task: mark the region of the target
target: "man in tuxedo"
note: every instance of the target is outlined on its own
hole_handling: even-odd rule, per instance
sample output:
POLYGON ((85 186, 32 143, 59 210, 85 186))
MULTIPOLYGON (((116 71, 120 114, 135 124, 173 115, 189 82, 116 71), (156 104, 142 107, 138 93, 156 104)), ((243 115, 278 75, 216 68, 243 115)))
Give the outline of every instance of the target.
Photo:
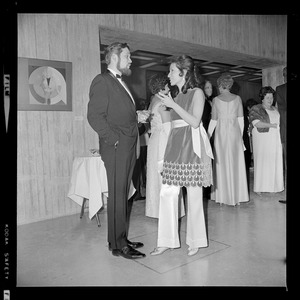
MULTIPOLYGON (((283 150, 284 171, 285 175, 285 188, 286 186, 287 163, 286 160, 286 122, 287 102, 286 98, 287 80, 287 68, 286 66, 283 70, 284 84, 280 85, 276 87, 276 105, 278 109, 280 116, 280 133, 283 150)), ((282 200, 278 202, 285 203, 287 202, 283 200, 282 200)))
POLYGON ((130 66, 132 62, 130 56, 130 47, 125 43, 114 42, 105 49, 105 58, 107 66, 107 71, 102 74, 98 74, 93 80, 90 87, 87 117, 89 123, 94 130, 98 133, 99 139, 99 151, 106 168, 108 185, 108 200, 107 207, 108 229, 108 246, 113 255, 117 256, 121 256, 128 259, 133 259, 145 257, 145 255, 136 249, 144 246, 139 242, 133 242, 128 240, 129 219, 128 200, 129 190, 136 159, 138 154, 139 146, 137 148, 138 136, 137 118, 135 102, 127 86, 123 80, 122 75, 131 76, 130 66))

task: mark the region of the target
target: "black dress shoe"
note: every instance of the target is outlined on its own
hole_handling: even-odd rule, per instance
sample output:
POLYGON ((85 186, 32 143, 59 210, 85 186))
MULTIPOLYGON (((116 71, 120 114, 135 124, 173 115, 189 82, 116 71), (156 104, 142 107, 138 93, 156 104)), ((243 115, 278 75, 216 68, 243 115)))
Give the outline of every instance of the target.
MULTIPOLYGON (((135 249, 140 248, 144 246, 144 244, 140 242, 132 242, 128 240, 127 241, 128 245, 132 248, 135 249)), ((110 243, 109 242, 108 247, 109 251, 112 251, 112 248, 110 243)))
POLYGON ((122 250, 116 249, 112 250, 112 254, 115 256, 121 256, 127 259, 135 259, 142 258, 146 256, 145 254, 138 251, 129 246, 126 246, 121 249, 122 250))
POLYGON ((127 244, 131 247, 135 249, 140 248, 144 246, 144 244, 140 242, 132 242, 128 240, 127 239, 127 244))

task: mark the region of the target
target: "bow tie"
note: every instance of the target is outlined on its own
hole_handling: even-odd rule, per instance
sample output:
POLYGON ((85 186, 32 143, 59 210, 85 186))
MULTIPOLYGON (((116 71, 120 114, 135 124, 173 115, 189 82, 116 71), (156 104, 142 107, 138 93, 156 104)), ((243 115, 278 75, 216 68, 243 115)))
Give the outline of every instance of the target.
POLYGON ((116 77, 122 80, 122 76, 118 74, 116 74, 116 77))

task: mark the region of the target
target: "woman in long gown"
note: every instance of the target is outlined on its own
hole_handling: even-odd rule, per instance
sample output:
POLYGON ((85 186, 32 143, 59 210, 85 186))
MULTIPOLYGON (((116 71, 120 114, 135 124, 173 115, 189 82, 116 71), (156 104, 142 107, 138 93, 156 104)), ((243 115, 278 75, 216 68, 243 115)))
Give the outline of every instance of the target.
POLYGON ((265 192, 280 192, 284 190, 283 167, 283 163, 282 148, 280 134, 280 116, 278 110, 273 104, 274 96, 275 92, 273 88, 269 86, 261 88, 260 97, 262 104, 258 104, 252 107, 249 113, 249 117, 250 121, 254 127, 252 131, 254 167, 254 192, 258 193, 265 192))
POLYGON ((240 203, 249 201, 249 196, 246 173, 244 152, 243 135, 244 124, 242 100, 239 96, 231 93, 230 90, 233 84, 233 80, 230 75, 224 74, 218 78, 217 83, 219 89, 220 95, 213 99, 212 111, 212 115, 208 130, 208 134, 211 138, 214 129, 215 129, 214 144, 214 158, 213 175, 214 181, 211 194, 211 199, 221 204, 225 204, 234 206, 240 203))
MULTIPOLYGON (((145 215, 149 217, 158 218, 160 193, 162 178, 160 173, 162 172, 163 159, 171 125, 170 121, 171 121, 170 111, 166 107, 162 105, 159 97, 157 96, 159 92, 164 94, 168 94, 170 90, 168 84, 169 80, 167 76, 159 73, 151 77, 149 81, 149 88, 153 96, 150 103, 149 110, 151 111, 150 126, 151 135, 149 140, 147 153, 146 198, 145 215)), ((184 216, 184 208, 182 204, 181 216, 184 216)))
POLYGON ((186 243, 189 247, 188 252, 189 256, 196 254, 200 248, 208 246, 205 220, 203 206, 202 186, 207 186, 211 185, 212 179, 211 161, 212 153, 210 144, 204 128, 201 121, 205 98, 202 89, 198 88, 198 78, 195 74, 197 70, 191 57, 183 55, 173 61, 170 65, 170 71, 168 75, 171 86, 177 86, 178 92, 174 99, 166 95, 160 95, 162 103, 171 108, 172 126, 165 152, 164 158, 162 178, 162 185, 160 195, 157 247, 151 253, 151 255, 159 255, 168 250, 180 247, 180 242, 178 228, 178 196, 182 187, 185 186, 187 191, 187 216, 186 243))

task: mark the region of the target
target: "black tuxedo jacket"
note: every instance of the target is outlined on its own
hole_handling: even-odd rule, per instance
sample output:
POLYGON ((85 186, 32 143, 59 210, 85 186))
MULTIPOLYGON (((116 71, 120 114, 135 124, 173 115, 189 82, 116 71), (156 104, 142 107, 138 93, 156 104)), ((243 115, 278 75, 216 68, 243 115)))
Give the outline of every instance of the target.
POLYGON ((98 134, 99 138, 99 150, 101 157, 104 162, 107 174, 109 200, 107 204, 108 242, 113 249, 121 249, 127 245, 129 215, 128 202, 128 198, 131 180, 136 160, 138 132, 136 112, 135 105, 127 91, 114 75, 108 71, 107 73, 97 75, 92 82, 90 88, 87 118, 90 125, 98 134), (114 146, 117 141, 120 143, 114 146))
POLYGON ((104 73, 97 75, 92 82, 91 85, 89 94, 90 100, 88 104, 88 116, 87 114, 88 121, 92 128, 98 133, 100 145, 103 143, 110 145, 114 145, 118 140, 119 142, 120 135, 126 136, 131 138, 138 135, 137 126, 136 107, 127 91, 113 74, 108 71, 104 73))

